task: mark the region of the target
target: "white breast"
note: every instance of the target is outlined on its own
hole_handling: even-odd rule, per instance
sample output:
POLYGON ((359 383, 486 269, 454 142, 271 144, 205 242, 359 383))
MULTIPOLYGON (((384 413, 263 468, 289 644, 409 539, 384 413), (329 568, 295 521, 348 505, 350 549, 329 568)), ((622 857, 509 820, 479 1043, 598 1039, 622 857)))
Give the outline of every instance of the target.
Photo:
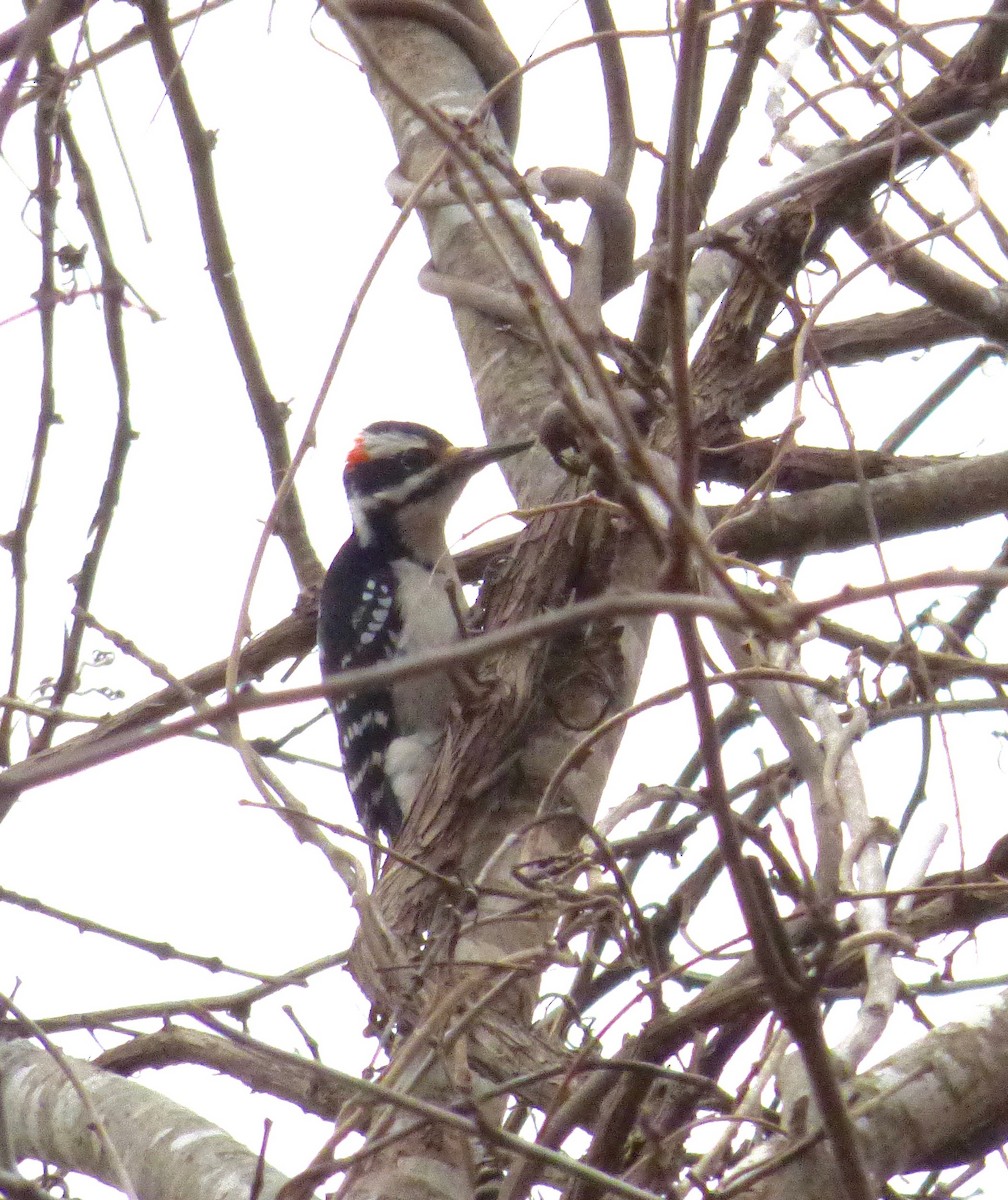
MULTIPOLYGON (((465 611, 465 601, 453 569, 430 569, 407 560, 400 560, 394 567, 397 578, 396 595, 401 621, 401 631, 397 648, 397 656, 413 655, 451 644, 461 637, 459 615, 465 611)), ((447 672, 435 672, 397 683, 394 690, 396 723, 400 735, 430 729, 441 733, 454 694, 447 672)))

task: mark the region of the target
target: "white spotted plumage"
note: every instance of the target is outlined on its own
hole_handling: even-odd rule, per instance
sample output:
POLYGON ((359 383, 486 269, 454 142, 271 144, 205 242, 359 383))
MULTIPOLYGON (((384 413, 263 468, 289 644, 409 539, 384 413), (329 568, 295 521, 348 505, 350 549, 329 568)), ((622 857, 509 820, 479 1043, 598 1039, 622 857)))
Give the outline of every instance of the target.
MULTIPOLYGON (((447 646, 461 636, 465 601, 445 543, 444 526, 450 510, 468 480, 481 467, 526 448, 531 442, 458 450, 436 431, 414 423, 385 421, 367 427, 349 454, 344 479, 355 529, 329 568, 321 596, 318 637, 324 677, 447 646)), ((393 839, 431 767, 443 736, 453 696, 452 682, 446 671, 436 671, 332 698, 348 786, 364 830, 393 839)))

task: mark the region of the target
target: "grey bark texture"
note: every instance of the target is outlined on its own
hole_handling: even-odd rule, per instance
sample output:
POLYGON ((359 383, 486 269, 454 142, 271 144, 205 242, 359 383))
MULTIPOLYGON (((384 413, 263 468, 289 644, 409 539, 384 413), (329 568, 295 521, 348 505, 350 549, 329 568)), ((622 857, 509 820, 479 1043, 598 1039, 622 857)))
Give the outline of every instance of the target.
POLYGON ((286 1179, 211 1122, 149 1088, 76 1059, 64 1060, 71 1074, 45 1050, 25 1039, 0 1044, 0 1093, 6 1137, 15 1161, 33 1158, 58 1165, 62 1171, 81 1172, 127 1193, 131 1189, 135 1200, 249 1200, 255 1179, 260 1179, 260 1200, 274 1200, 286 1179), (95 1117, 101 1128, 95 1132, 95 1117))

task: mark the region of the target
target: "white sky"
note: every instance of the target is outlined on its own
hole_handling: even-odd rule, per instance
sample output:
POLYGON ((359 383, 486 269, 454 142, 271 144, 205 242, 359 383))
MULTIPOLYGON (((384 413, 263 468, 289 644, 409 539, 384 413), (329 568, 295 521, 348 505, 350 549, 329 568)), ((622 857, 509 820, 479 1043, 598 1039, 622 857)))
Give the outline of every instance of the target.
MULTIPOLYGON (((153 240, 145 244, 91 77, 74 89, 70 115, 96 176, 119 267, 164 321, 127 314, 133 424, 138 433, 92 611, 180 675, 228 654, 249 566, 270 501, 263 451, 213 297, 175 125, 144 46, 107 65, 101 72, 153 240)), ((184 60, 203 123, 218 133, 214 164, 242 295, 275 396, 291 405, 290 434, 296 444, 356 288, 395 217, 382 181, 395 162, 379 112, 330 23, 305 2, 276 7, 245 3, 205 17, 194 31, 184 60)), ((348 945, 354 929, 345 894, 316 851, 298 846, 274 816, 237 806, 254 792, 235 754, 202 744, 172 742, 28 794, 4 822, 0 844, 0 883, 61 908, 251 969, 278 973, 348 945)), ((297 485, 316 547, 328 560, 349 529, 339 481, 345 448, 358 427, 379 416, 427 420, 458 442, 482 439, 470 385, 444 301, 419 293, 414 281, 427 252, 414 225, 400 240, 364 308, 297 485)), ((102 480, 116 406, 97 311, 88 297, 58 312, 57 407, 64 422, 54 430, 30 551, 32 588, 23 690, 56 672, 71 589, 102 480)), ((35 1017, 126 1003, 238 990, 241 981, 155 960, 3 905, 0 909, 0 987, 35 1017)), ((519 166, 604 163, 603 121, 591 50, 529 74, 519 166)), ((217 1121, 248 1145, 259 1145, 263 1115, 276 1118, 269 1158, 280 1170, 297 1171, 326 1136, 322 1124, 199 1069, 171 1069, 148 1081, 217 1121)), ((12 528, 24 489, 38 409, 38 321, 32 315, 0 325, 3 425, 0 443, 0 530, 12 528)), ((38 280, 37 212, 26 204, 34 173, 31 107, 10 122, 0 166, 0 219, 4 231, 0 320, 29 308, 38 280)), ((1004 827, 1001 748, 977 719, 949 724, 972 865, 1004 827), (989 797, 990 825, 975 817, 977 793, 989 797)), ((978 453, 1004 449, 1004 370, 995 362, 906 448, 911 452, 978 453)), ((367 1008, 348 980, 333 971, 304 991, 284 994, 331 1064, 354 1071, 368 1059, 358 1036, 367 1008)), ((925 361, 863 370, 843 397, 861 437, 887 432, 895 420, 887 394, 923 396, 963 354, 936 350, 925 361)), ((617 802, 642 782, 664 782, 686 757, 693 729, 659 709, 634 723, 611 792, 617 802)), ((778 148, 768 169, 757 164, 769 141, 763 90, 752 104, 719 216, 794 170, 794 159, 778 148)), ((521 59, 583 31, 577 8, 518 0, 499 8, 505 34, 521 59)), ((869 742, 861 756, 871 795, 908 795, 916 772, 919 734, 900 726, 869 742)), ((986 566, 1005 534, 1004 521, 988 521, 969 533, 934 534, 935 564, 986 566)), ((273 545, 252 604, 253 625, 264 628, 290 611, 296 595, 284 555, 273 545)), ((338 821, 352 818, 339 777, 304 768, 285 769, 285 778, 314 813, 338 821)), ((872 552, 817 561, 808 594, 880 577, 872 552)), ((154 688, 144 672, 118 655, 112 665, 85 672, 84 686, 123 689, 128 704, 154 688)), ((486 473, 452 521, 457 535, 510 504, 504 488, 486 473)), ((663 143, 668 84, 666 74, 637 97, 640 135, 663 143)), ((134 25, 135 8, 99 4, 91 22, 96 46, 134 25)), ((835 415, 810 400, 802 439, 843 445, 835 415)), ((678 676, 676 647, 663 635, 643 686, 656 690, 678 676)), ((277 1004, 252 1031, 294 1051, 302 1044, 277 1004)), ((1003 157, 984 130, 968 151, 986 191, 1003 157)), ((949 771, 938 770, 927 806, 930 822, 954 820, 949 771)), ((635 70, 666 73, 667 46, 659 39, 628 46, 635 70)), ((72 184, 65 170, 59 219, 65 242, 89 241, 74 210, 72 184)), ((296 743, 301 753, 333 759, 335 733, 327 720, 296 743)), ((277 734, 299 719, 295 711, 249 719, 244 732, 277 734)), ((893 575, 915 570, 920 551, 898 542, 886 550, 893 575)), ((639 26, 662 23, 665 4, 616 5, 639 26)), ((783 400, 761 418, 761 433, 780 429, 791 413, 783 400)), ((875 280, 875 307, 902 306, 905 297, 875 280)), ((90 1057, 99 1046, 85 1035, 61 1039, 66 1050, 90 1057)), ((0 640, 9 637, 10 592, 0 588, 0 640)), ((107 712, 105 700, 73 697, 76 711, 107 712)), ((21 6, 2 0, 3 28, 21 18, 21 6)), ((857 311, 854 294, 838 299, 831 318, 857 311)), ((318 666, 312 658, 290 682, 315 681, 318 666)), ((940 865, 954 866, 958 846, 949 838, 940 865)), ((645 245, 652 213, 643 206, 640 236, 645 245)), ((990 644, 990 657, 1005 660, 1005 645, 990 644)), ((65 61, 74 39, 57 40, 65 61)), ((946 6, 924 3, 922 19, 946 6)))

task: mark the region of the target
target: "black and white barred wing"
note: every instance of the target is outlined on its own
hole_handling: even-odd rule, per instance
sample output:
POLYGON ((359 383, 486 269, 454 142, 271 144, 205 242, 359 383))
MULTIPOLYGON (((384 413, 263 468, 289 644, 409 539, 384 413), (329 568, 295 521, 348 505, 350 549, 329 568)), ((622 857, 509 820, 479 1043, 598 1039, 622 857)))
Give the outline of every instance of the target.
MULTIPOLYGON (((395 656, 401 631, 394 595, 395 581, 387 564, 351 537, 335 558, 327 574, 323 590, 318 637, 324 677, 337 676, 343 671, 375 665, 395 656)), ((396 733, 392 696, 388 686, 334 696, 329 701, 337 722, 342 760, 347 783, 361 824, 371 837, 381 830, 391 839, 403 823, 399 804, 390 787, 384 769, 384 756, 396 733)))

